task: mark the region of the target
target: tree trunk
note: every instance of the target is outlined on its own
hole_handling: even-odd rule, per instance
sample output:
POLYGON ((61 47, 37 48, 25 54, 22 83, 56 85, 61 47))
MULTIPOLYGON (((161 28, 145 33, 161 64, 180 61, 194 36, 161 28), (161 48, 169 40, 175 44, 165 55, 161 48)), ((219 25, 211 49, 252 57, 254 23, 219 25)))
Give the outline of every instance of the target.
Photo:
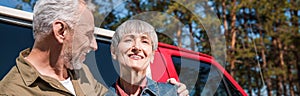
MULTIPOLYGON (((182 32, 180 28, 178 28, 177 33, 177 37, 178 47, 181 48, 182 48, 182 44, 181 37, 182 32)), ((179 25, 178 24, 178 26, 179 26, 179 25)))
MULTIPOLYGON (((287 82, 287 78, 286 74, 283 74, 283 81, 281 83, 283 87, 282 91, 283 89, 283 94, 284 96, 288 96, 287 93, 287 84, 289 84, 285 82, 287 82)), ((288 73, 287 71, 286 73, 288 73)))
MULTIPOLYGON (((255 79, 255 82, 257 86, 257 92, 258 90, 257 95, 257 96, 261 96, 261 92, 260 88, 261 84, 259 80, 261 79, 255 79)), ((255 78, 259 77, 258 78, 261 76, 257 75, 256 74, 257 77, 255 78)))
POLYGON ((267 64, 265 52, 264 42, 263 37, 262 31, 260 29, 259 33, 260 31, 260 45, 264 47, 261 48, 261 54, 263 62, 262 69, 265 69, 267 64))
POLYGON ((193 35, 192 26, 192 22, 188 24, 189 28, 189 32, 190 34, 189 35, 191 44, 190 45, 190 46, 193 51, 197 51, 195 49, 195 43, 193 35))
MULTIPOLYGON (((232 36, 231 37, 231 46, 232 54, 230 55, 234 56, 234 52, 237 50, 235 50, 236 38, 236 29, 235 25, 236 21, 236 15, 235 11, 237 7, 236 2, 236 0, 232 0, 231 6, 234 8, 231 10, 231 15, 230 13, 231 18, 231 22, 230 26, 231 26, 230 32, 232 36)), ((230 73, 233 77, 234 75, 235 63, 236 59, 235 58, 231 58, 230 65, 230 73)))
POLYGON ((300 53, 298 52, 296 52, 294 53, 297 59, 296 60, 296 68, 298 71, 297 72, 297 76, 298 78, 296 82, 297 82, 296 86, 298 87, 294 88, 299 90, 294 90, 299 93, 300 93, 299 91, 300 85, 299 80, 300 82, 300 70, 299 72, 300 68, 300 53))
POLYGON ((283 79, 282 81, 283 77, 281 75, 277 77, 278 82, 277 80, 277 87, 278 85, 277 90, 277 96, 279 96, 283 95, 283 84, 282 86, 283 79))
MULTIPOLYGON (((263 31, 261 29, 257 29, 259 30, 260 37, 259 35, 260 39, 260 45, 262 46, 260 50, 261 50, 261 56, 263 63, 261 67, 261 71, 264 72, 268 72, 267 66, 266 53, 264 41, 263 31)), ((260 78, 263 80, 260 82, 265 83, 268 85, 262 85, 262 88, 265 86, 267 87, 267 90, 268 96, 271 96, 272 94, 270 88, 271 90, 271 84, 270 80, 267 76, 267 75, 262 74, 264 78, 260 78), (268 82, 265 82, 266 80, 268 82), (263 81, 264 79, 265 81, 263 81)), ((256 17, 258 21, 257 28, 263 27, 258 25, 262 24, 261 23, 261 20, 259 16, 260 15, 256 15, 256 17)), ((259 94, 258 96, 260 96, 259 94)))
POLYGON ((225 0, 222 0, 222 15, 224 27, 225 32, 224 32, 226 37, 227 35, 228 37, 228 33, 227 30, 228 32, 228 27, 226 13, 226 7, 225 0))
MULTIPOLYGON (((248 85, 248 89, 249 93, 248 91, 249 96, 252 96, 252 92, 253 94, 252 90, 253 90, 252 86, 251 82, 252 84, 251 78, 251 74, 250 76, 251 72, 252 71, 247 71, 247 75, 248 73, 247 78, 248 81, 246 82, 250 83, 248 85)), ((252 66, 248 66, 251 64, 245 63, 248 69, 252 68, 250 67, 252 66)))
MULTIPOLYGON (((297 91, 299 95, 300 93, 300 89, 299 91, 300 86, 300 82, 299 84, 300 78, 300 55, 299 50, 300 48, 297 48, 299 41, 294 41, 293 46, 295 46, 295 50, 291 51, 294 53, 295 59, 295 69, 299 71, 296 72, 299 74, 297 74, 298 79, 297 80, 295 76, 294 79, 292 74, 289 74, 291 78, 290 79, 290 92, 291 96, 294 96, 297 91), (296 82, 293 81, 295 80, 296 82), (294 88, 295 87, 297 88, 294 88)), ((292 24, 293 25, 297 27, 299 26, 298 19, 299 18, 292 18, 294 17, 298 17, 298 10, 296 9, 290 9, 290 15, 292 16, 291 20, 292 24)), ((292 5, 293 6, 297 6, 297 3, 294 2, 294 0, 290 0, 290 2, 292 5)), ((296 36, 298 33, 299 28, 298 28, 293 32, 295 34, 292 34, 296 36)), ((294 40, 300 40, 299 36, 298 38, 294 38, 294 40)), ((290 72, 292 70, 291 68, 290 72)))
MULTIPOLYGON (((295 91, 299 94, 298 95, 300 94, 300 89, 299 91, 300 87, 300 81, 299 83, 300 79, 300 54, 299 49, 300 49, 299 45, 298 44, 300 43, 296 41, 297 42, 293 44, 298 46, 298 47, 296 47, 295 55, 296 54, 297 55, 296 58, 296 64, 294 65, 298 66, 296 68, 298 71, 297 70, 298 74, 298 81, 295 82, 297 83, 296 86, 298 87, 294 88, 294 93, 295 91), (296 90, 297 89, 299 90, 296 90)), ((294 11, 295 14, 293 15, 296 15, 300 13, 298 11, 294 11)), ((297 22, 295 22, 295 26, 299 26, 299 23, 297 22)), ((300 37, 295 38, 299 40, 298 41, 300 40, 300 37)), ((298 32, 297 30, 295 33, 298 32)), ((298 19, 295 20, 298 21, 298 19)), ((299 28, 298 29, 299 31, 299 28)))
POLYGON ((270 78, 268 77, 266 77, 267 88, 268 96, 273 96, 272 93, 272 83, 270 78))
POLYGON ((279 53, 280 65, 282 69, 284 65, 284 52, 282 44, 280 40, 278 39, 276 39, 277 41, 278 46, 279 50, 279 53))
MULTIPOLYGON (((294 84, 293 83, 294 81, 293 81, 293 74, 292 74, 292 69, 291 66, 288 66, 288 72, 287 72, 287 75, 288 75, 288 81, 289 81, 289 89, 288 90, 290 90, 289 93, 290 96, 294 96, 294 84)), ((293 62, 291 63, 292 64, 293 62)), ((296 59, 296 58, 295 58, 296 59)), ((287 93, 287 92, 286 93, 287 93)), ((287 95, 287 94, 286 95, 287 95)))

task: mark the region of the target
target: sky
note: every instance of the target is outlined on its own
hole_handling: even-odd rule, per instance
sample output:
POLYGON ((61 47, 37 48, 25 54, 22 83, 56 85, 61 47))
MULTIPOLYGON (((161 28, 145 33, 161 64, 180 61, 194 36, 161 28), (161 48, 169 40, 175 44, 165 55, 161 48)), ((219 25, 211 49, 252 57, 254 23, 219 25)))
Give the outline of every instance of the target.
POLYGON ((32 4, 33 4, 33 2, 37 1, 35 0, 31 0, 30 4, 28 4, 30 3, 25 3, 21 0, 1 0, 0 2, 0 6, 4 6, 12 8, 14 8, 18 9, 17 6, 22 6, 22 10, 30 12, 32 12, 32 7, 29 5, 32 4))

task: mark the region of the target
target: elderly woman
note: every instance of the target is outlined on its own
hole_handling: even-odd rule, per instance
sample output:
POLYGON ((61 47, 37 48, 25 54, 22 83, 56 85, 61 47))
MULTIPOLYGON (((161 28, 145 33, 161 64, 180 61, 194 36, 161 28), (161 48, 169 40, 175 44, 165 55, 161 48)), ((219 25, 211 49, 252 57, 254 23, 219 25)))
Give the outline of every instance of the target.
POLYGON ((177 95, 176 86, 168 83, 159 83, 152 80, 146 77, 146 70, 149 65, 153 60, 155 51, 158 45, 158 41, 157 36, 153 27, 149 24, 143 21, 137 20, 128 20, 121 25, 117 28, 116 32, 112 38, 111 50, 112 58, 118 62, 120 66, 120 77, 115 84, 114 84, 108 89, 110 90, 106 95, 110 96, 113 95, 126 96, 131 95, 135 95, 135 96, 139 95, 156 96, 154 95, 163 96, 173 96, 177 95))

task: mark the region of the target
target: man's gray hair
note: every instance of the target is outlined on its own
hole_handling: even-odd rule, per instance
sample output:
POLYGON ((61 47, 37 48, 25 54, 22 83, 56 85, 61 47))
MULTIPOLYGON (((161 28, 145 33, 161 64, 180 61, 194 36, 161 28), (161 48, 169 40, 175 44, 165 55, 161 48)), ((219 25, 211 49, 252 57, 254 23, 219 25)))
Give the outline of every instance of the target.
POLYGON ((157 35, 155 31, 155 28, 153 26, 146 22, 139 20, 128 20, 126 21, 117 28, 115 33, 112 38, 112 46, 117 47, 120 41, 125 34, 134 33, 145 33, 149 36, 150 36, 152 44, 152 49, 154 52, 157 48, 158 44, 158 40, 157 35))
POLYGON ((34 5, 33 18, 33 26, 34 38, 37 39, 43 38, 43 36, 45 36, 49 34, 52 30, 52 23, 56 20, 61 20, 67 23, 68 27, 72 29, 73 29, 76 24, 78 21, 79 15, 80 17, 79 7, 80 1, 78 0, 38 0, 35 6, 34 5))

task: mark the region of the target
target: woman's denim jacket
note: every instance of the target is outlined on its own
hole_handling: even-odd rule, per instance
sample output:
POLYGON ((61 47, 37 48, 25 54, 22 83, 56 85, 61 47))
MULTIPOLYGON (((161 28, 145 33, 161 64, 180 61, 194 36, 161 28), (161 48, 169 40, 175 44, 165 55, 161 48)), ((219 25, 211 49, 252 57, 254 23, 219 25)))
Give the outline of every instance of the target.
MULTIPOLYGON (((162 83, 156 82, 148 78, 147 79, 147 85, 141 92, 140 96, 177 96, 177 88, 176 86, 169 83, 162 83)), ((117 96, 115 86, 116 83, 114 83, 111 87, 110 85, 109 91, 104 95, 107 96, 117 96)))

